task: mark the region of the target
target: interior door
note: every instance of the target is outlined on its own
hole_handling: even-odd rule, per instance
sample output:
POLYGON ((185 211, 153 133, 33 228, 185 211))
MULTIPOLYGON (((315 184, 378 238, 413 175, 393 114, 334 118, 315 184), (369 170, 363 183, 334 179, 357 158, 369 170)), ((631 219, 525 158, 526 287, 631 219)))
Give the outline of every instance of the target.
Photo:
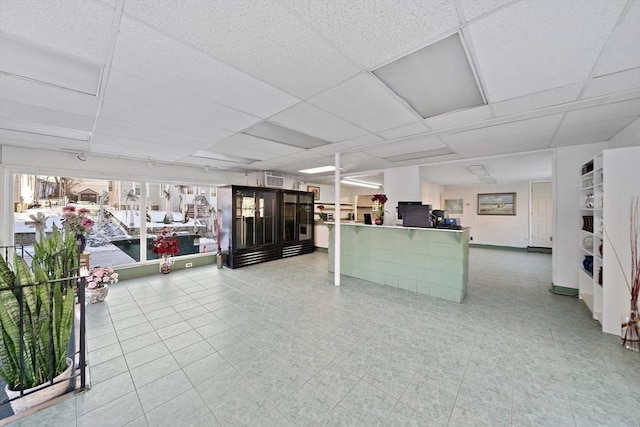
POLYGON ((554 244, 551 240, 552 232, 552 216, 553 206, 552 187, 551 182, 536 182, 531 184, 531 223, 530 246, 551 248, 554 244))

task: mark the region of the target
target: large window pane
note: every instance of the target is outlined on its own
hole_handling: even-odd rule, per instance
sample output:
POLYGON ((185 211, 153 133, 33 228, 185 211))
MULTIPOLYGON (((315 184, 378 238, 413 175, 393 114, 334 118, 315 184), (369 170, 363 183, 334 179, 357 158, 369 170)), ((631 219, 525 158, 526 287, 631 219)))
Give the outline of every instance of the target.
POLYGON ((35 175, 17 174, 15 178, 14 204, 15 238, 16 245, 24 245, 32 249, 36 236, 36 228, 43 227, 44 233, 50 233, 54 224, 59 228, 63 228, 64 206, 73 206, 77 210, 86 209, 94 224, 90 231, 86 234, 87 246, 85 250, 89 253, 91 267, 100 266, 118 266, 134 264, 141 260, 141 250, 146 250, 146 258, 150 260, 159 257, 151 251, 153 239, 166 227, 171 233, 176 232, 180 245, 180 255, 186 255, 216 251, 215 234, 212 227, 215 202, 215 188, 153 183, 145 183, 147 212, 141 212, 142 183, 138 182, 35 175), (146 244, 141 247, 140 240, 141 230, 146 228, 148 237, 146 244))

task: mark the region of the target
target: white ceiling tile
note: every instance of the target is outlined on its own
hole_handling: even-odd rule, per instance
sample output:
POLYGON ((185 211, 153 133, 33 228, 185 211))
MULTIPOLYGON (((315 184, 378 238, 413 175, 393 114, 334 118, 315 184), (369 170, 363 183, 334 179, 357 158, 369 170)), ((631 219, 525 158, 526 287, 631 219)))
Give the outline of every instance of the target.
POLYGON ((356 74, 359 70, 319 36, 305 26, 283 6, 274 0, 259 0, 239 2, 214 2, 206 0, 192 1, 192 7, 185 7, 180 2, 154 1, 126 3, 125 12, 166 32, 240 69, 299 97, 305 98, 320 92, 356 74), (218 31, 212 36, 212 28, 224 28, 224 31, 218 31))
POLYGON ((363 135, 368 132, 344 120, 326 112, 305 102, 296 105, 270 118, 269 121, 297 131, 329 141, 334 142, 363 135))
POLYGON ((386 130, 377 133, 386 139, 393 139, 406 137, 423 133, 430 131, 423 122, 417 122, 405 126, 401 126, 397 128, 386 130))
POLYGON ((256 150, 249 148, 245 148, 224 144, 219 142, 206 146, 203 150, 213 153, 217 153, 232 156, 256 160, 270 160, 279 157, 279 155, 256 150))
POLYGON ((285 0, 289 7, 349 57, 354 59, 362 68, 370 68, 396 58, 418 48, 459 24, 453 1, 445 0, 415 1, 396 1, 373 2, 366 0, 315 2, 303 2, 296 0, 285 0))
POLYGON ((468 29, 489 100, 495 102, 574 83, 585 79, 589 74, 626 1, 622 0, 599 1, 579 0, 567 1, 545 0, 531 0, 519 2, 483 19, 469 25, 468 29))
POLYGON ((396 166, 392 162, 372 156, 368 154, 360 152, 356 152, 352 153, 348 153, 342 156, 341 157, 341 168, 343 168, 345 173, 360 172, 366 170, 371 170, 382 169, 396 166))
POLYGON ((97 109, 97 97, 73 91, 38 83, 2 74, 0 74, 0 98, 6 100, 18 102, 27 105, 31 105, 70 113, 85 116, 95 117, 97 109))
POLYGON ((174 87, 151 81, 144 78, 113 69, 105 95, 105 99, 120 104, 132 107, 147 108, 151 104, 155 112, 169 116, 179 117, 194 122, 206 124, 210 126, 233 131, 239 131, 260 121, 260 118, 226 107, 203 100, 194 96, 190 97, 183 92, 178 90, 174 87))
POLYGON ((578 145, 596 143, 601 142, 605 142, 612 138, 615 134, 615 132, 611 132, 611 133, 574 136, 561 139, 555 138, 550 146, 553 148, 557 147, 578 145))
POLYGON ((299 100, 244 73, 222 63, 199 51, 166 36, 144 25, 123 16, 113 62, 113 68, 144 77, 171 87, 175 87, 191 96, 196 96, 204 100, 223 105, 264 118, 295 104, 299 100))
POLYGON ((322 146, 312 148, 308 151, 310 151, 322 154, 333 154, 337 152, 342 151, 348 147, 338 143, 332 143, 334 144, 329 144, 322 146))
POLYGON ((291 159, 304 160, 316 159, 321 157, 325 157, 325 154, 320 153, 311 151, 312 150, 303 150, 297 153, 293 153, 287 157, 291 159))
POLYGON ((27 147, 33 147, 45 149, 60 148, 82 151, 88 147, 88 143, 89 142, 51 136, 0 129, 0 141, 5 144, 27 147))
POLYGON ((528 111, 571 102, 576 100, 583 86, 583 83, 577 83, 562 87, 522 96, 517 98, 497 102, 492 104, 494 112, 497 117, 520 113, 528 111))
POLYGON ((446 154, 427 157, 418 158, 400 161, 395 161, 393 162, 395 166, 403 166, 420 165, 432 163, 438 163, 448 161, 456 160, 461 157, 455 153, 450 154, 446 154))
POLYGON ((547 148, 563 114, 556 114, 549 116, 515 122, 501 125, 491 126, 475 130, 439 136, 454 152, 464 158, 505 153, 509 153, 547 148))
POLYGON ((145 109, 141 108, 125 106, 111 102, 105 100, 101 112, 100 119, 109 121, 122 123, 144 128, 155 129, 159 131, 196 138, 205 139, 211 143, 230 136, 233 132, 205 124, 193 122, 180 118, 154 111, 154 106, 145 109))
POLYGON ((464 13, 464 18, 468 21, 472 19, 476 18, 489 12, 496 8, 501 6, 512 1, 513 0, 485 0, 481 1, 475 0, 460 0, 464 13))
POLYGON ((254 150, 275 155, 290 155, 304 151, 304 149, 260 138, 240 133, 220 141, 220 143, 245 149, 254 150))
POLYGON ((605 135, 616 134, 627 126, 637 118, 635 117, 628 117, 626 118, 622 118, 610 120, 605 120, 594 122, 584 123, 574 126, 566 126, 563 124, 557 133, 555 138, 560 140, 579 136, 600 135, 605 135))
POLYGON ((589 81, 581 98, 583 99, 622 92, 640 88, 640 68, 635 68, 633 69, 624 71, 595 78, 589 81))
POLYGON ((617 26, 607 43, 604 50, 597 63, 595 68, 594 75, 598 76, 638 67, 640 66, 640 2, 636 1, 631 3, 631 6, 622 23, 617 26))
POLYGON ((367 130, 374 132, 397 127, 417 121, 416 115, 412 114, 406 107, 402 105, 368 75, 362 75, 310 99, 309 102, 316 105, 353 123, 367 130))
POLYGON ((3 0, 0 6, 0 26, 3 32, 18 36, 40 45, 102 65, 105 64, 114 10, 101 4, 83 0, 51 0, 43 1, 3 0))
POLYGON ((482 106, 443 114, 425 120, 425 123, 432 129, 439 130, 466 124, 470 124, 487 120, 491 118, 491 113, 488 106, 482 106))
POLYGON ((633 117, 637 118, 640 114, 640 99, 634 99, 632 100, 614 103, 567 112, 564 120, 561 126, 568 126, 587 125, 591 123, 598 122, 620 118, 633 117))
POLYGON ((431 136, 419 136, 399 141, 392 141, 376 145, 370 148, 364 148, 363 151, 377 157, 386 157, 411 153, 415 153, 440 148, 446 147, 439 138, 431 136))
POLYGON ((26 105, 18 102, 8 101, 0 99, 0 116, 31 122, 39 123, 80 130, 91 131, 94 123, 94 118, 92 117, 75 114, 53 109, 30 105, 26 105))
POLYGON ((159 131, 153 128, 147 128, 129 125, 121 123, 100 120, 96 129, 96 133, 114 136, 127 137, 143 141, 162 144, 176 145, 186 149, 197 149, 211 143, 210 141, 159 131))
POLYGON ((382 137, 374 134, 364 135, 364 136, 342 141, 340 143, 343 145, 350 147, 360 147, 373 144, 384 141, 382 137))

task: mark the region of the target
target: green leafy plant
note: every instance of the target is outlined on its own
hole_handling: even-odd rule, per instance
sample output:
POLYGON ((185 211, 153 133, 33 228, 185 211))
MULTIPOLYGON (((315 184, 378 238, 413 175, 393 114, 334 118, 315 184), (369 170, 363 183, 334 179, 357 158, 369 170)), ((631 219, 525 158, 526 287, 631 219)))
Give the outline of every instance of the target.
POLYGON ((0 254, 0 359, 2 363, 0 370, 0 376, 11 390, 18 390, 21 386, 25 389, 34 387, 44 383, 63 372, 67 368, 66 357, 68 345, 70 341, 74 310, 73 275, 77 266, 77 255, 73 236, 69 233, 65 235, 54 228, 53 234, 35 245, 35 255, 30 268, 22 257, 14 253, 13 271, 4 258, 0 254), (22 292, 23 316, 23 334, 20 336, 20 288, 22 292), (21 343, 24 362, 24 376, 21 382, 20 374, 21 343), (48 283, 53 280, 61 280, 54 283, 48 283))

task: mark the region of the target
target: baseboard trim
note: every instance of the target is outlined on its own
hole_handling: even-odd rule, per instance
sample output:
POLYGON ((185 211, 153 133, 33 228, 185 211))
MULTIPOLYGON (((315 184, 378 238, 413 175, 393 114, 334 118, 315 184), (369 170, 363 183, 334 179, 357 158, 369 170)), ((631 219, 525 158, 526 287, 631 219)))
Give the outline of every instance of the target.
POLYGON ((552 248, 545 247, 529 246, 525 249, 527 249, 527 252, 538 253, 542 253, 551 254, 552 252, 552 248))
POLYGON ((483 244, 469 243, 469 247, 475 248, 488 249, 503 250, 521 252, 526 252, 527 248, 516 247, 506 246, 493 245, 483 244))
POLYGON ((551 288, 548 290, 553 294, 565 296, 578 297, 579 291, 578 289, 574 288, 570 288, 566 287, 558 286, 551 284, 551 288))
POLYGON ((317 247, 316 245, 315 250, 315 251, 320 252, 328 253, 328 248, 321 247, 317 247))

